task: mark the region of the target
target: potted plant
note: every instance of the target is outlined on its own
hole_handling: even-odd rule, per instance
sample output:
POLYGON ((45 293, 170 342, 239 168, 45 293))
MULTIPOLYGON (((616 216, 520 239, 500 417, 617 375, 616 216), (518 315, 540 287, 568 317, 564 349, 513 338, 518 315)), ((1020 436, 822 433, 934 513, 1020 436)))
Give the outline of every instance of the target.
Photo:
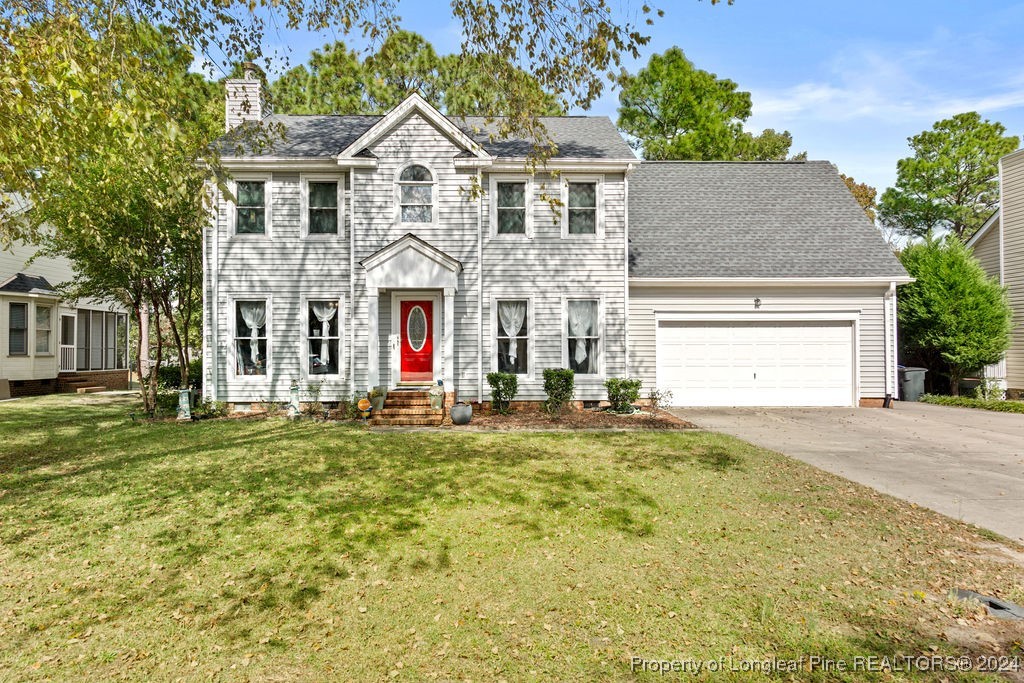
POLYGON ((376 412, 383 410, 387 391, 382 386, 376 386, 368 392, 368 397, 370 401, 373 411, 376 412))

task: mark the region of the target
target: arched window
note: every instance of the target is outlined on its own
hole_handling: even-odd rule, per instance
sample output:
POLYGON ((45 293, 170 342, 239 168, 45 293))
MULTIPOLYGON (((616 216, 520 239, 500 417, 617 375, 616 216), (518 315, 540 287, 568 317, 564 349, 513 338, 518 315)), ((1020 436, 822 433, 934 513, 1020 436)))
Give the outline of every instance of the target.
POLYGON ((433 223, 434 200, 434 177, 431 171, 423 165, 413 164, 403 169, 399 176, 399 193, 400 219, 402 223, 433 223))

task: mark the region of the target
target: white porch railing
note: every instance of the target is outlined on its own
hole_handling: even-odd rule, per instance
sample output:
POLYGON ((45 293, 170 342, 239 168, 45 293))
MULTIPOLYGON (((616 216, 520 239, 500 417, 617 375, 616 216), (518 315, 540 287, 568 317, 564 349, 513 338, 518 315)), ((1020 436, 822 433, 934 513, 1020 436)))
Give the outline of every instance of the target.
POLYGON ((60 372, 74 372, 76 369, 76 364, 75 360, 76 350, 74 345, 60 345, 60 372))

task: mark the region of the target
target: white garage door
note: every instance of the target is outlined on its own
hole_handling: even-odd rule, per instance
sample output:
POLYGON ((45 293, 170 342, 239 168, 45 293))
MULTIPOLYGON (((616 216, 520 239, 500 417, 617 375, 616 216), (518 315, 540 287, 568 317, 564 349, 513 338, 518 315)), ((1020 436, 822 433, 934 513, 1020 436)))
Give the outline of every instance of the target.
POLYGON ((692 406, 851 406, 854 400, 853 327, 851 321, 748 322, 660 321, 657 340, 657 383, 659 388, 673 391, 673 405, 692 406))

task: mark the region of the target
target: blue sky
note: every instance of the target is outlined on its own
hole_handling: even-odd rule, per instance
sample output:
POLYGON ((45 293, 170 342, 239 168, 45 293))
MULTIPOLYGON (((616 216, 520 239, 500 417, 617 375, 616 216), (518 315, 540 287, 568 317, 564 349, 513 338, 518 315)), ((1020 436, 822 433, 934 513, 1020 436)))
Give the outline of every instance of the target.
MULTIPOLYGON (((754 112, 747 129, 777 128, 792 131, 795 151, 807 150, 811 159, 828 159, 849 175, 882 189, 894 183, 896 160, 909 154, 906 138, 930 127, 935 121, 963 111, 979 110, 983 117, 1002 122, 1014 136, 1024 132, 1024 2, 923 0, 865 0, 843 4, 829 0, 738 0, 731 6, 695 0, 650 3, 664 8, 667 14, 650 29, 652 39, 639 61, 624 65, 634 73, 651 55, 678 44, 698 67, 731 79, 752 93, 754 112)), ((423 34, 441 54, 459 49, 459 25, 451 16, 447 2, 403 0, 398 4, 404 27, 423 34)), ((268 49, 290 49, 292 64, 304 61, 309 51, 339 36, 355 47, 362 42, 355 37, 303 33, 268 37, 268 49)), ((609 91, 587 113, 616 117, 617 93, 609 91)))

